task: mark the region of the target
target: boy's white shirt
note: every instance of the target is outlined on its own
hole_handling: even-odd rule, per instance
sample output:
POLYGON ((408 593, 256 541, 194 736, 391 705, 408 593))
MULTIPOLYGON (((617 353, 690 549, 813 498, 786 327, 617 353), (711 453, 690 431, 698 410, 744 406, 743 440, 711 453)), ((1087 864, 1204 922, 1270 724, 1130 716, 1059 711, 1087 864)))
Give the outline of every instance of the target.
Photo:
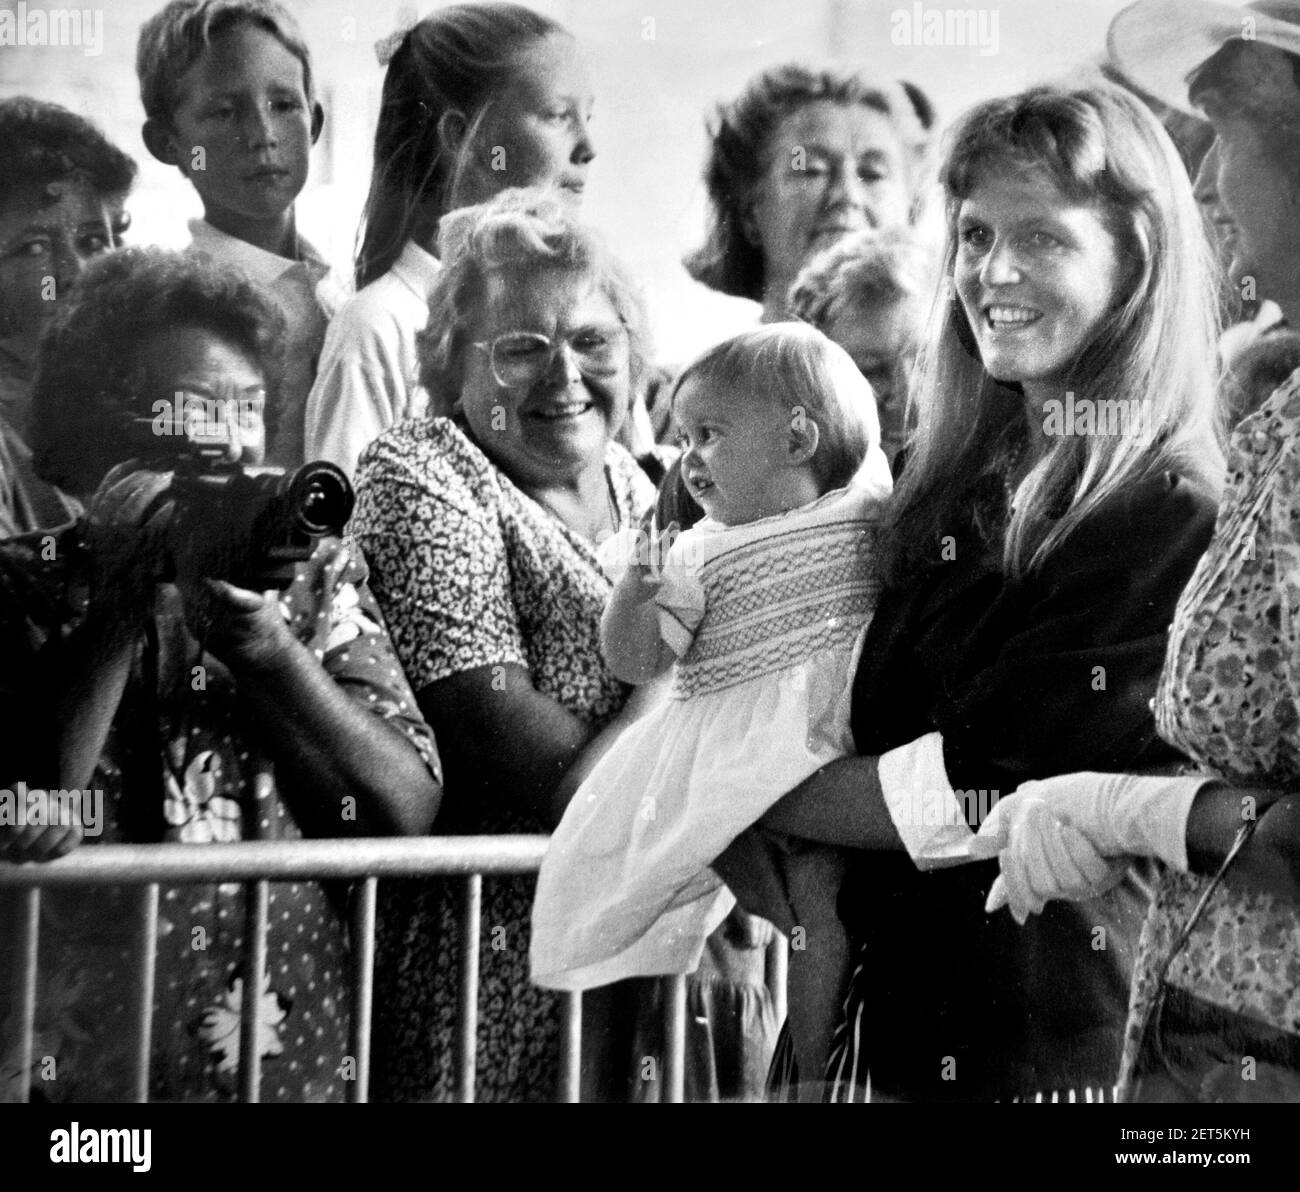
POLYGON ((297 235, 298 259, 290 259, 267 251, 222 231, 203 218, 188 220, 191 242, 186 251, 209 254, 217 261, 234 265, 260 284, 272 287, 288 273, 296 269, 303 270, 312 281, 316 299, 327 316, 331 317, 349 295, 350 287, 339 277, 330 264, 304 236, 297 235))
POLYGON ((185 251, 237 269, 253 282, 267 289, 281 308, 287 320, 280 431, 267 444, 267 461, 293 467, 305 461, 303 418, 327 324, 346 296, 346 290, 319 252, 301 234, 297 238, 298 259, 285 258, 223 232, 202 218, 189 221, 192 242, 185 251))

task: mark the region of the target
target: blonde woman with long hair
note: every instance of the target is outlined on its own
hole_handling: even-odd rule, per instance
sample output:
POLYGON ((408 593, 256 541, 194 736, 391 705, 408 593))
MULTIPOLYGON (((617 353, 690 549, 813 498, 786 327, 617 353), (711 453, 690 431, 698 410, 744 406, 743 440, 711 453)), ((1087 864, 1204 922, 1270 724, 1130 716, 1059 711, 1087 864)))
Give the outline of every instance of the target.
MULTIPOLYGON (((838 905, 861 954, 826 1077, 834 1099, 991 1100, 1112 1084, 1125 1012, 1126 959, 1141 916, 1140 891, 1126 884, 1087 904, 1055 903, 1027 929, 983 909, 996 869, 971 855, 973 833, 997 797, 1030 779, 1076 769, 1137 769, 1178 760, 1156 737, 1150 708, 1174 603, 1210 536, 1223 461, 1213 425, 1215 320, 1211 261, 1188 179, 1172 144, 1153 116, 1126 92, 1101 82, 1076 88, 1044 87, 978 105, 956 124, 939 175, 946 195, 946 263, 914 389, 917 426, 884 529, 886 583, 855 679, 853 729, 859 755, 831 763, 784 798, 764 820, 765 827, 861 851, 838 905)), ((745 902, 746 841, 720 859, 725 878, 745 902)), ((1049 841, 1055 863, 1067 871, 1086 850, 1067 832, 1049 841)), ((784 1065, 773 1076, 783 1085, 797 1076, 784 1065)))

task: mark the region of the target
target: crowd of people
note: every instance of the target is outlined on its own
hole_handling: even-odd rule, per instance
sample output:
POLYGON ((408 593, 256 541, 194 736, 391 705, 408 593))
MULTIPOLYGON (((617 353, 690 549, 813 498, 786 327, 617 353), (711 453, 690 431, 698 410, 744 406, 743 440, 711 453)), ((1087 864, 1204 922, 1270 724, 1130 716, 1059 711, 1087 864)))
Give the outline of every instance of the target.
MULTIPOLYGON (((351 294, 298 232, 294 211, 323 122, 308 45, 278 0, 172 0, 140 29, 137 63, 148 152, 185 175, 204 205, 186 252, 123 245, 136 165, 81 116, 30 96, 0 101, 0 758, 5 790, 101 791, 104 820, 0 817, 0 862, 48 862, 95 843, 439 834, 551 833, 540 875, 485 884, 478 1098, 546 1102, 557 1095, 561 990, 584 992, 584 1097, 658 1100, 664 975, 688 974, 686 1093, 691 1100, 1031 1100, 1044 1095, 1176 1101, 1300 1101, 1300 489, 1300 349, 1285 320, 1300 314, 1300 4, 1272 0, 1237 11, 1194 0, 1139 0, 1111 23, 1108 71, 981 102, 941 129, 932 99, 912 83, 793 63, 763 72, 709 119, 707 236, 684 263, 703 286, 754 302, 754 326, 689 361, 657 360, 639 283, 583 218, 593 96, 582 43, 554 20, 510 3, 453 4, 381 45, 385 79, 351 294), (764 969, 774 930, 791 942, 787 1022, 777 1023, 764 969)), ((0 1099, 107 1100, 125 1097, 139 947, 131 889, 46 892, 32 1069, 22 1068, 16 1001, 0 988, 0 1099)), ((247 961, 239 885, 164 886, 159 903, 151 1095, 168 1101, 233 1099, 247 961)), ((273 886, 257 1033, 265 1100, 343 1100, 351 1005, 346 888, 303 881, 273 886)), ((380 883, 373 1041, 373 1094, 387 1101, 451 1100, 459 973, 457 892, 432 878, 380 883)), ((4 973, 17 973, 13 932, 0 929, 4 973)))

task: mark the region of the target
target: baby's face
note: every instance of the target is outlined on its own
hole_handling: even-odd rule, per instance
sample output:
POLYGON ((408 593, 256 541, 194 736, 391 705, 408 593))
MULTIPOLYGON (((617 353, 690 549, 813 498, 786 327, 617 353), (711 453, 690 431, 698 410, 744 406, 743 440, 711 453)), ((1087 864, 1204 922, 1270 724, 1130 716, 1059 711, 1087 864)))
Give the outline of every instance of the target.
POLYGON ((727 525, 742 525, 783 511, 773 482, 790 467, 791 421, 799 412, 785 410, 766 395, 741 393, 727 387, 687 379, 677 391, 673 409, 683 448, 682 475, 690 494, 708 516, 727 525))
POLYGON ((305 89, 303 63, 269 31, 243 23, 220 33, 180 80, 177 108, 166 131, 175 162, 200 192, 209 221, 275 219, 289 209, 307 181, 310 150, 319 129, 305 89))

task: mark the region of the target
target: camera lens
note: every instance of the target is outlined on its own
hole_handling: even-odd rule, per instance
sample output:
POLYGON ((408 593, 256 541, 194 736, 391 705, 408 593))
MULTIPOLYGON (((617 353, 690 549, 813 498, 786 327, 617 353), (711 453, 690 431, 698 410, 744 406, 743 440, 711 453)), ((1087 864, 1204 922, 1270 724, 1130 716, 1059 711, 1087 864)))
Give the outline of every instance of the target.
POLYGON ((291 492, 299 528, 306 533, 315 536, 340 534, 351 514, 354 502, 353 491, 345 473, 334 465, 325 461, 317 461, 303 466, 293 477, 291 492))

